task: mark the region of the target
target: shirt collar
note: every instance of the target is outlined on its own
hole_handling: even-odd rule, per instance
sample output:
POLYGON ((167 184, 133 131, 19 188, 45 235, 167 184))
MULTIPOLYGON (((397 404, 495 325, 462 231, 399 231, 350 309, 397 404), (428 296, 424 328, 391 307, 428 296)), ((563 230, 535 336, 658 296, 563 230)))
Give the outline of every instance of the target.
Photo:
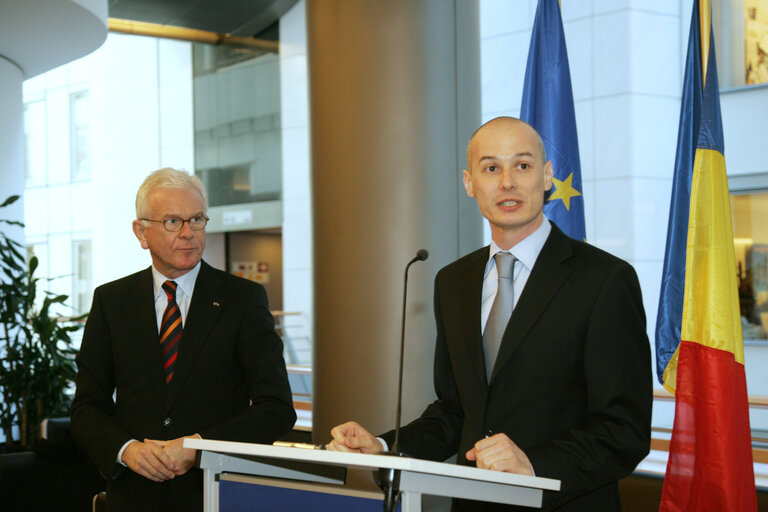
POLYGON ((174 279, 167 278, 158 271, 153 265, 151 266, 154 284, 154 297, 156 301, 163 292, 162 285, 165 281, 170 280, 176 282, 178 287, 186 296, 191 297, 194 289, 195 283, 201 267, 201 262, 198 262, 190 271, 179 277, 174 279))
POLYGON ((551 231, 551 225, 549 220, 544 216, 542 223, 535 231, 507 251, 502 250, 492 239, 490 245, 489 258, 485 268, 484 277, 486 277, 495 264, 494 259, 495 254, 499 252, 508 252, 514 255, 525 267, 530 272, 551 231))

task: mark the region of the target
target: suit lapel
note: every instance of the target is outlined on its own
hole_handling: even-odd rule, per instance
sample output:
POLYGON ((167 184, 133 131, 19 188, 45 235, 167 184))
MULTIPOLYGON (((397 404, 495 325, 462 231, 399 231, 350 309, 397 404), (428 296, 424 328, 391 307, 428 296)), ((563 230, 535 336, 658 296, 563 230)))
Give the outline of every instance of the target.
POLYGON ((163 396, 166 391, 157 324, 157 319, 154 304, 154 287, 151 267, 138 274, 138 279, 134 282, 129 292, 130 296, 125 305, 127 312, 126 318, 130 319, 134 332, 131 343, 135 343, 138 358, 146 363, 147 373, 157 391, 158 396, 163 396))
POLYGON ((174 377, 168 386, 168 407, 172 404, 190 373, 202 349, 209 338, 210 333, 224 305, 223 299, 217 295, 222 281, 215 273, 211 267, 203 261, 195 285, 180 344, 174 377))
POLYGON ((571 256, 572 252, 570 239, 559 230, 556 225, 552 222, 552 230, 538 257, 506 328, 492 374, 492 380, 525 339, 532 327, 570 273, 561 263, 571 256))
POLYGON ((465 269, 461 272, 460 279, 456 284, 458 289, 453 293, 444 294, 445 297, 458 297, 458 304, 456 309, 450 309, 450 322, 460 322, 462 326, 454 328, 448 325, 445 329, 451 332, 461 332, 463 342, 468 353, 478 379, 484 387, 487 383, 482 345, 481 318, 481 307, 483 276, 490 248, 486 247, 471 255, 465 269))

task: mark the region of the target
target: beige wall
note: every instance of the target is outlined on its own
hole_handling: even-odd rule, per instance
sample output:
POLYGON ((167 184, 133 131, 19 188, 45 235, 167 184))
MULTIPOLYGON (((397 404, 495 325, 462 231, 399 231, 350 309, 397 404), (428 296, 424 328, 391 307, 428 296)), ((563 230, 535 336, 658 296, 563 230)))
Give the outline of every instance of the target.
POLYGON ((268 295, 270 310, 283 310, 282 248, 282 238, 280 234, 260 233, 256 231, 247 232, 234 232, 229 234, 229 257, 230 271, 235 274, 237 270, 234 265, 237 262, 266 262, 269 266, 269 281, 262 283, 268 295))

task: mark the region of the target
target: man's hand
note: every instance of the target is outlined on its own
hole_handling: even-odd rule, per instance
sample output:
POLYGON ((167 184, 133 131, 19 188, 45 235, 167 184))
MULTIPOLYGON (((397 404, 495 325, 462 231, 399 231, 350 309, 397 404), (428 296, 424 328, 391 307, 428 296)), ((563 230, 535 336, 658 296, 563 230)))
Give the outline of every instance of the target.
POLYGON ((122 455, 122 460, 129 469, 144 477, 156 482, 162 482, 174 478, 173 463, 170 456, 160 447, 153 443, 134 441, 127 445, 122 455))
POLYGON ((525 453, 512 441, 504 434, 500 433, 478 441, 466 454, 467 460, 475 461, 478 468, 514 473, 533 476, 534 472, 531 464, 525 453))
POLYGON ((146 439, 143 442, 152 444, 162 449, 162 450, 168 458, 171 464, 169 468, 175 476, 181 476, 194 466, 196 451, 197 450, 183 447, 183 439, 190 438, 201 439, 200 435, 196 434, 191 436, 187 436, 171 440, 166 441, 146 439))
POLYGON ((351 452, 371 454, 383 451, 382 444, 371 434, 356 422, 349 422, 336 426, 331 431, 332 441, 326 445, 326 449, 334 451, 351 452))

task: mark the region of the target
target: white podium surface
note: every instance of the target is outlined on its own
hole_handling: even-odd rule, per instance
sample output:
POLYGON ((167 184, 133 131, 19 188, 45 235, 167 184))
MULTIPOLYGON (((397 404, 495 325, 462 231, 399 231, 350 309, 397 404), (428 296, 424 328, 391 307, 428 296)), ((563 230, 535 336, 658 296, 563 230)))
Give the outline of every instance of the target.
POLYGON ((205 510, 209 512, 218 511, 218 476, 222 473, 235 473, 265 476, 310 482, 342 484, 340 480, 310 469, 325 466, 335 466, 354 469, 375 470, 382 468, 399 470, 402 512, 421 512, 421 494, 471 499, 535 507, 540 507, 544 490, 559 491, 560 480, 514 474, 404 457, 350 453, 223 441, 196 439, 184 439, 184 447, 201 450, 200 465, 206 475, 205 510), (258 456, 258 461, 250 460, 258 456))

